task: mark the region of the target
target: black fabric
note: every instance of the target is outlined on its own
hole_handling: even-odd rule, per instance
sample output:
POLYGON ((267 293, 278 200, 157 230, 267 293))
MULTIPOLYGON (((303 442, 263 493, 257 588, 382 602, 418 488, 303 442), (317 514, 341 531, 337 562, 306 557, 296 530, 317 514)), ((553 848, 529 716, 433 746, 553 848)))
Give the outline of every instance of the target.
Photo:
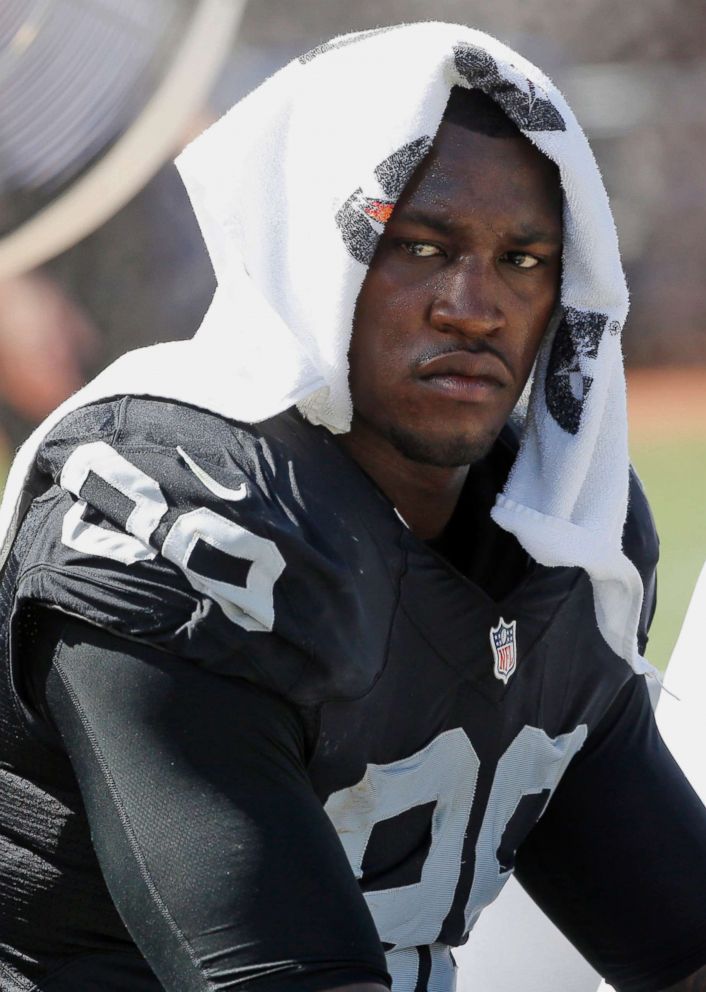
MULTIPOLYGON (((557 823, 552 843, 535 850, 570 887, 592 924, 579 927, 589 958, 619 974, 618 990, 652 992, 679 953, 679 968, 703 963, 706 910, 687 893, 681 932, 672 944, 668 927, 636 933, 622 920, 619 949, 601 932, 604 902, 587 884, 604 863, 602 803, 613 792, 642 812, 637 824, 615 817, 617 847, 638 878, 646 849, 687 842, 664 818, 648 816, 650 804, 671 803, 694 823, 687 849, 694 888, 703 891, 706 844, 691 798, 631 702, 635 676, 604 642, 596 626, 591 583, 580 569, 542 568, 488 519, 489 507, 514 458, 517 440, 507 431, 484 464, 474 467, 449 530, 432 549, 406 529, 389 502, 324 430, 305 423, 293 410, 260 425, 242 425, 171 402, 123 398, 80 410, 61 422, 40 450, 31 505, 0 580, 0 965, 8 992, 24 992, 28 983, 73 981, 76 992, 92 992, 95 969, 135 975, 135 988, 155 969, 164 988, 194 989, 205 974, 224 988, 308 988, 415 967, 419 991, 454 969, 449 953, 519 860, 531 872, 533 837, 552 815, 557 823), (573 819, 585 819, 587 872, 572 874, 573 819), (491 630, 512 630, 511 670, 499 673, 491 630), (629 781, 602 742, 608 713, 616 749, 632 755, 629 781), (38 617, 48 614, 79 617, 57 632, 38 617)), ((657 551, 648 507, 634 479, 625 545, 649 590, 657 551)), ((655 880, 657 902, 681 898, 681 863, 655 880)), ((652 897, 650 873, 629 893, 636 905, 652 897)), ((654 601, 646 597, 642 639, 654 601)))
MULTIPOLYGON (((92 973, 113 975, 106 987, 127 988, 132 980, 128 969, 137 968, 146 989, 188 992, 234 989, 317 989, 361 981, 386 983, 385 963, 375 928, 333 830, 311 788, 305 769, 304 733, 295 712, 282 701, 240 680, 226 680, 143 645, 128 644, 88 625, 56 615, 43 617, 40 649, 46 667, 47 643, 58 643, 46 672, 45 702, 66 746, 84 799, 96 852, 113 900, 136 943, 163 985, 156 985, 130 956, 80 962, 63 973, 73 981, 72 992, 91 988, 92 973)), ((47 988, 68 988, 60 974, 47 988)))
POLYGON ((164 992, 164 988, 137 949, 117 953, 103 952, 85 953, 71 959, 69 963, 61 966, 39 985, 34 987, 43 992, 102 992, 164 992))
MULTIPOLYGON (((37 640, 48 709, 63 736, 84 797, 96 850, 113 899, 135 941, 161 981, 134 954, 90 955, 63 968, 42 988, 80 992, 99 979, 107 990, 278 989, 321 989, 356 981, 384 981, 384 961, 371 920, 306 774, 305 735, 295 712, 286 703, 239 680, 226 680, 141 645, 130 644, 74 620, 48 614, 40 617, 37 640)), ((706 961, 706 924, 690 925, 700 916, 706 875, 706 814, 658 736, 642 678, 631 679, 560 783, 548 811, 517 852, 517 877, 540 905, 619 992, 659 992, 706 961)))

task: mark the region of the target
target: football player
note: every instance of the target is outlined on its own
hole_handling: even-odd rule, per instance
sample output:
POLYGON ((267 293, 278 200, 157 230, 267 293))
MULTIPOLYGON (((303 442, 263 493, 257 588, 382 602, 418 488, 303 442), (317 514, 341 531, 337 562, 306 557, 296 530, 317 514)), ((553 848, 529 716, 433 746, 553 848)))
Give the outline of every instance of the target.
MULTIPOLYGON (((285 112, 273 98, 299 81, 327 100, 320 73, 398 74, 391 106, 404 107, 429 61, 435 129, 428 141, 416 135, 376 166, 377 196, 339 166, 352 194, 341 202, 322 189, 338 150, 332 134, 307 153, 309 202, 296 199, 297 176, 282 169, 259 202, 242 194, 240 224, 229 224, 252 284, 262 288, 260 327, 246 293, 223 294, 196 344, 136 357, 59 413, 31 443, 21 486, 9 483, 11 524, 2 576, 0 731, 0 974, 5 992, 202 992, 224 990, 451 992, 456 978, 452 953, 512 872, 596 968, 621 992, 706 991, 706 812, 658 737, 645 683, 626 640, 625 657, 615 649, 597 593, 609 565, 545 563, 490 515, 501 490, 509 498, 541 402, 554 422, 540 438, 582 438, 593 404, 610 394, 596 361, 593 385, 581 363, 594 353, 571 329, 584 326, 565 294, 577 270, 600 273, 611 260, 611 233, 582 261, 570 182, 534 136, 570 133, 564 106, 538 91, 539 74, 517 83, 517 68, 490 39, 456 26, 415 25, 324 45, 263 87, 274 112, 249 97, 241 163, 257 186, 267 169, 255 150, 288 160, 306 101, 285 112), (353 418, 335 435, 335 372, 310 374, 311 351, 286 346, 273 311, 304 339, 345 297, 353 317, 340 345, 349 356, 353 418), (244 415, 248 378, 229 364, 223 329, 252 350, 251 416, 244 415), (534 366, 537 383, 523 427, 514 418, 534 366), (360 283, 338 281, 337 257, 360 283), (552 334, 572 360, 558 364, 552 334), (282 364, 299 355, 295 379, 282 364)), ((656 539, 644 495, 632 476, 629 504, 614 538, 643 576, 638 638, 641 653, 654 606, 656 539)), ((613 349, 609 305, 601 318, 585 290, 595 348, 613 349)), ((222 288, 228 290, 227 244, 211 245, 222 288)), ((307 139, 334 126, 311 112, 307 139)), ((348 120, 350 157, 367 137, 348 120)), ((208 163, 236 181, 227 157, 208 163)), ((381 103, 364 104, 360 119, 383 113, 381 103)), ((538 531, 541 513, 524 507, 538 531)))

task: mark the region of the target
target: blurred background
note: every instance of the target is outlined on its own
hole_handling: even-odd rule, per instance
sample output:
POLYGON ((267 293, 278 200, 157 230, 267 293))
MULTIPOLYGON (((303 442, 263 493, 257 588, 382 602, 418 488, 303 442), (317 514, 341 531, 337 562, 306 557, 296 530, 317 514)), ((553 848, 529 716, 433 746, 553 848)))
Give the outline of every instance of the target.
POLYGON ((632 295, 632 307, 625 334, 632 455, 650 496, 662 539, 658 610, 650 646, 651 661, 666 665, 706 550, 706 190, 703 177, 706 142, 706 4, 699 0, 438 0, 220 0, 0 0, 0 484, 13 450, 54 406, 127 348, 192 335, 205 311, 214 287, 210 265, 172 160, 179 149, 240 97, 291 58, 337 34, 391 23, 432 18, 464 23, 488 31, 541 65, 562 89, 589 135, 611 196, 632 295))

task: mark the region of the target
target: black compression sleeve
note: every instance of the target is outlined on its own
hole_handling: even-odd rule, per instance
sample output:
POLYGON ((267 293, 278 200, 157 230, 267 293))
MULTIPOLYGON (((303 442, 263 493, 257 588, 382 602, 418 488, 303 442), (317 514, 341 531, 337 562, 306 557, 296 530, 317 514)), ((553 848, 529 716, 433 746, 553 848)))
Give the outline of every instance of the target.
POLYGON ((618 992, 658 992, 706 964, 706 811, 658 734, 643 677, 632 678, 565 774, 545 814, 517 855, 517 877, 541 907, 618 992))
POLYGON ((128 642, 74 620, 62 618, 45 684, 46 705, 64 740, 81 788, 99 861, 113 899, 133 939, 167 992, 210 992, 229 989, 284 992, 333 988, 357 981, 387 984, 384 956, 373 923, 337 837, 309 783, 304 764, 304 736, 298 714, 287 703, 240 680, 220 677, 148 646, 128 642))

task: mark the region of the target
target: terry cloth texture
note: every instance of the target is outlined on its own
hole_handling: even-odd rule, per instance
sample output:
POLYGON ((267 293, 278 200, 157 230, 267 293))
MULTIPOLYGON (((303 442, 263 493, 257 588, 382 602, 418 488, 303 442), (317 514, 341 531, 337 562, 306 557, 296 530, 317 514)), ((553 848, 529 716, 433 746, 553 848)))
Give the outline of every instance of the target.
POLYGON ((561 305, 544 338, 524 419, 521 447, 510 478, 492 513, 498 524, 516 535, 527 552, 545 566, 583 566, 592 578, 598 624, 610 647, 640 672, 651 668, 638 654, 636 632, 642 596, 641 578, 620 547, 628 493, 627 421, 620 335, 629 304, 613 220, 598 168, 583 133, 561 94, 540 70, 490 36, 460 25, 424 22, 340 36, 290 63, 230 110, 182 153, 177 161, 210 252, 218 283, 211 307, 193 341, 156 345, 122 357, 61 407, 39 428, 17 455, 0 515, 0 537, 12 536, 17 506, 40 439, 65 413, 93 400, 123 393, 177 399, 242 421, 257 422, 296 403, 305 416, 337 433, 348 431, 352 414, 347 358, 355 302, 384 224, 410 175, 430 148, 453 85, 478 88, 493 98, 527 137, 560 168, 564 197, 564 239, 561 305))

